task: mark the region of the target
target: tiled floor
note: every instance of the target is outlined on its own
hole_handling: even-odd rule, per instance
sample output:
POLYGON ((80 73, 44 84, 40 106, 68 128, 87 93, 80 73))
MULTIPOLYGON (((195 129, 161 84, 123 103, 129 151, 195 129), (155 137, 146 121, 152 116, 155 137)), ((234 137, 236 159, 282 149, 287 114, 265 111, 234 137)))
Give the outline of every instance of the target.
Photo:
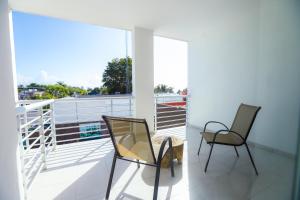
MULTIPOLYGON (((290 199, 292 184, 294 161, 290 158, 275 154, 259 148, 251 148, 255 162, 259 171, 259 176, 256 176, 252 167, 248 156, 245 147, 239 147, 240 158, 237 158, 232 147, 216 145, 214 149, 207 173, 203 171, 208 154, 209 146, 204 143, 199 158, 196 154, 200 139, 198 129, 181 127, 167 130, 164 134, 175 134, 181 138, 185 139, 184 160, 181 165, 175 164, 175 177, 171 178, 170 171, 166 169, 162 169, 160 178, 159 199, 169 199, 180 200, 191 199, 195 200, 210 199, 216 200, 237 199, 251 199, 260 200, 270 199, 274 200, 279 199, 290 199)), ((28 195, 30 200, 45 200, 49 199, 64 200, 99 200, 104 198, 105 193, 112 161, 113 149, 109 140, 98 140, 81 143, 59 146, 56 151, 51 153, 48 159, 48 170, 39 174, 33 183, 28 195)), ((138 170, 136 165, 123 161, 117 161, 112 190, 110 199, 128 199, 132 200, 147 199, 152 199, 153 191, 154 176, 155 172, 154 168, 141 166, 138 170)))

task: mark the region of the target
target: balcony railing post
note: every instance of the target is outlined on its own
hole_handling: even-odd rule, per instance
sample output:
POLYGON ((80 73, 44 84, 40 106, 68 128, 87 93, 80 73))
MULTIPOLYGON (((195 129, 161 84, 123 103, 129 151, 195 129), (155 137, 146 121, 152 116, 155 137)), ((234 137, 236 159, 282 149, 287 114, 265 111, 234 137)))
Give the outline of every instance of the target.
MULTIPOLYGON (((24 158, 24 148, 22 132, 21 125, 21 115, 17 115, 17 129, 19 144, 20 159, 20 163, 22 179, 22 183, 24 191, 24 199, 26 200, 27 198, 27 180, 25 171, 24 158)), ((26 113, 24 113, 24 116, 28 114, 26 113)))
POLYGON ((191 98, 187 95, 185 96, 186 102, 186 127, 188 125, 189 111, 189 98, 191 98))
POLYGON ((75 104, 76 114, 76 118, 77 122, 79 122, 78 119, 78 105, 76 100, 75 104))
POLYGON ((132 104, 131 106, 132 100, 130 96, 129 99, 129 112, 130 114, 128 115, 132 116, 132 104))
POLYGON ((40 117, 39 121, 40 127, 39 133, 41 137, 40 141, 41 149, 42 160, 43 164, 43 168, 44 170, 47 169, 46 156, 46 148, 45 139, 44 124, 43 111, 43 107, 40 107, 39 110, 39 115, 40 117))
POLYGON ((113 116, 113 98, 111 98, 110 101, 110 108, 111 116, 113 116))
POLYGON ((55 120, 54 107, 54 103, 52 103, 50 104, 51 116, 51 132, 53 140, 53 150, 55 150, 57 145, 56 132, 55 120))
POLYGON ((157 131, 157 113, 158 115, 157 110, 157 98, 158 97, 154 96, 154 104, 155 102, 154 109, 155 109, 154 112, 155 116, 154 117, 154 130, 156 134, 157 131))
MULTIPOLYGON (((27 137, 28 135, 28 126, 26 126, 25 129, 25 137, 27 138, 25 142, 26 144, 26 148, 30 147, 29 146, 29 138, 27 137)), ((23 118, 24 122, 25 125, 28 121, 27 114, 27 113, 25 113, 23 118)))

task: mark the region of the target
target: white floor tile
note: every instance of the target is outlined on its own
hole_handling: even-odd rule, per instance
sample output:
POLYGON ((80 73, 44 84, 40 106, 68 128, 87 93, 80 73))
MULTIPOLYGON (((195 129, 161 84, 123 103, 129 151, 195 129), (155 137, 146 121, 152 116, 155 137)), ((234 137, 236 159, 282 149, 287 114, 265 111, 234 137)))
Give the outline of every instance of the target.
MULTIPOLYGON (((203 142, 202 148, 199 157, 197 154, 198 146, 200 141, 199 130, 182 127, 161 131, 159 134, 174 134, 185 140, 184 152, 184 156, 182 164, 175 163, 175 178, 171 177, 169 169, 162 169, 161 171, 159 192, 158 199, 164 200, 169 199, 180 200, 184 199, 197 200, 204 200, 211 199, 215 200, 238 199, 286 199, 290 198, 292 183, 294 160, 259 148, 250 148, 259 172, 259 176, 256 176, 244 146, 237 148, 241 157, 237 157, 233 148, 227 146, 215 145, 209 165, 207 173, 203 173, 210 146, 203 142)), ((49 154, 48 161, 48 170, 42 172, 35 179, 29 192, 29 200, 99 200, 104 199, 112 161, 113 151, 113 147, 109 139, 105 139, 58 146, 57 150, 49 154)), ((116 166, 111 192, 110 199, 134 200, 145 199, 152 199, 155 174, 155 168, 142 166, 138 169, 136 164, 118 160, 116 166)))

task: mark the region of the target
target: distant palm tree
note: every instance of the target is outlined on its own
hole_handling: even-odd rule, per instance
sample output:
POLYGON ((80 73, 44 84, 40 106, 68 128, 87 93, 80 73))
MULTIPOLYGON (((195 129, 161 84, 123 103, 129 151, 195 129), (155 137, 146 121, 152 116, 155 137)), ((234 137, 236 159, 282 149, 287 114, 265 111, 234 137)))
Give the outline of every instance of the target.
POLYGON ((154 89, 154 93, 174 93, 173 88, 168 86, 164 84, 161 84, 157 85, 154 89))

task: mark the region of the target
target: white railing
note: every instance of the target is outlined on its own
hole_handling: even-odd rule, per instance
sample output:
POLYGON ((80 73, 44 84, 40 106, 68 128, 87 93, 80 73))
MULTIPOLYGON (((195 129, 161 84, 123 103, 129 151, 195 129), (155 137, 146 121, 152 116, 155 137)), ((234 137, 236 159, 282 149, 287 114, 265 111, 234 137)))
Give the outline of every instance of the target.
POLYGON ((155 130, 165 129, 175 127, 181 126, 185 126, 187 122, 187 118, 188 114, 187 115, 188 96, 186 95, 156 95, 154 99, 155 107, 155 130))
POLYGON ((132 117, 134 109, 133 103, 132 96, 119 96, 117 97, 106 97, 90 98, 62 99, 56 100, 54 104, 56 128, 57 136, 57 144, 61 144, 85 141, 93 139, 98 139, 108 137, 108 131, 104 122, 102 119, 102 115, 120 116, 127 117, 132 117))
MULTIPOLYGON (((120 116, 127 117, 132 117, 134 112, 134 102, 132 96, 125 96, 109 97, 88 98, 69 98, 41 101, 34 101, 30 100, 18 102, 16 109, 18 121, 18 130, 22 173, 23 177, 23 184, 26 192, 31 185, 33 180, 40 171, 47 168, 47 155, 49 151, 55 149, 57 145, 104 138, 109 136, 107 128, 102 119, 102 115, 120 116)), ((155 107, 155 130, 181 126, 185 126, 187 119, 187 113, 188 97, 181 95, 163 95, 154 97, 155 107)))
MULTIPOLYGON (((54 116, 52 121, 55 125, 57 138, 56 139, 57 144, 62 144, 74 142, 86 141, 86 140, 103 138, 108 136, 107 128, 102 120, 102 115, 108 115, 129 117, 133 116, 134 108, 132 96, 122 96, 110 97, 104 96, 106 97, 88 98, 67 98, 55 100, 51 105, 54 111, 52 113, 54 116)), ((154 97, 155 107, 155 130, 187 125, 186 124, 187 114, 188 96, 184 95, 157 95, 154 97)), ((22 104, 27 105, 26 107, 30 108, 30 106, 35 105, 34 101, 21 101, 22 104)), ((26 144, 28 147, 28 140, 26 140, 26 144)))
POLYGON ((25 194, 26 199, 26 191, 28 190, 37 174, 43 169, 47 168, 47 155, 51 149, 55 149, 56 143, 56 136, 53 109, 54 100, 46 100, 48 101, 43 101, 29 104, 25 103, 17 105, 16 109, 18 126, 19 147, 20 151, 21 169, 25 194))

